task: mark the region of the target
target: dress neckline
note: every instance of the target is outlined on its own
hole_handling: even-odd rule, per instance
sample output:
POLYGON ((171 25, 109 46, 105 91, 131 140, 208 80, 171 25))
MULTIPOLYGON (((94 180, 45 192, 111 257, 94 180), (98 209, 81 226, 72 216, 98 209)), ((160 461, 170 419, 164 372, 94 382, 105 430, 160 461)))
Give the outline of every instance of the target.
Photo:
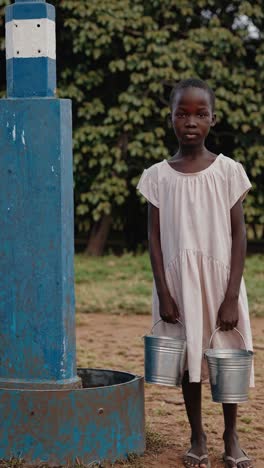
POLYGON ((206 168, 200 171, 196 172, 184 172, 178 171, 172 167, 170 163, 165 159, 163 160, 170 169, 171 170, 175 173, 184 176, 193 176, 203 174, 207 172, 212 169, 215 165, 218 159, 220 159, 222 155, 222 153, 220 153, 210 165, 206 168))

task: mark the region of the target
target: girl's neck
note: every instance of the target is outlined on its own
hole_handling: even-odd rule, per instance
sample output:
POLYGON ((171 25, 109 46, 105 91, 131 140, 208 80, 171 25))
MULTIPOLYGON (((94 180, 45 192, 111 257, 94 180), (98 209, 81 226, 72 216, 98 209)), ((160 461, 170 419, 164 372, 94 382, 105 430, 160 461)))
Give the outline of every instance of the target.
POLYGON ((180 146, 178 151, 175 155, 177 159, 181 159, 181 158, 193 160, 200 159, 209 155, 210 153, 204 145, 200 145, 198 146, 180 146))

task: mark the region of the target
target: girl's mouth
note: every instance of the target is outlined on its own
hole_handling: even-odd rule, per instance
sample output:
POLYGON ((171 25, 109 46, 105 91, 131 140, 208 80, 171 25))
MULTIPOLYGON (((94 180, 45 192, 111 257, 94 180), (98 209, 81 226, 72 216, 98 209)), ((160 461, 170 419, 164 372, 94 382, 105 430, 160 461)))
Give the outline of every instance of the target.
POLYGON ((190 139, 195 139, 198 135, 199 134, 188 133, 190 134, 185 134, 184 137, 190 139))

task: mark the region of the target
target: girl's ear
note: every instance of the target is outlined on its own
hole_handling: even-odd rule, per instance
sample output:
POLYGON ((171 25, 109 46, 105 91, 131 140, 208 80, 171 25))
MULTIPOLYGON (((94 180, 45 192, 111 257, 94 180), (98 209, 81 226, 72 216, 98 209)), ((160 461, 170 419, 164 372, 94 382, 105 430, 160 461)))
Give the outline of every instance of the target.
POLYGON ((214 127, 216 124, 216 114, 214 113, 212 117, 211 126, 212 127, 214 127))

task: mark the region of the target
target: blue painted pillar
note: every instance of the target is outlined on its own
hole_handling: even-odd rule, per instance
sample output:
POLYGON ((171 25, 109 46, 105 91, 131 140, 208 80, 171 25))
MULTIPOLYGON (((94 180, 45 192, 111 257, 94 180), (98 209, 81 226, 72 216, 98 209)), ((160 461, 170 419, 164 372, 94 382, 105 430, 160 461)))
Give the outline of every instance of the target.
POLYGON ((55 24, 55 8, 41 0, 18 0, 6 9, 7 99, 0 100, 0 178, 1 182, 0 199, 0 388, 73 388, 79 385, 76 369, 73 254, 73 201, 71 103, 68 99, 55 99, 56 79, 55 24))

